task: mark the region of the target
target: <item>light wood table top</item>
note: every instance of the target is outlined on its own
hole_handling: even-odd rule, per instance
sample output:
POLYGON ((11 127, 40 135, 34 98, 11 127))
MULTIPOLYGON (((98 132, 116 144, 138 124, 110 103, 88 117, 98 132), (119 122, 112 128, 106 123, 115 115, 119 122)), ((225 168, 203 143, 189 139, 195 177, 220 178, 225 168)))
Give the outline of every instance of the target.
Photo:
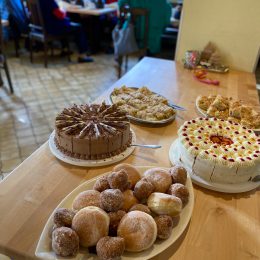
MULTIPOLYGON (((113 166, 94 168, 82 168, 66 164, 58 160, 51 154, 46 142, 4 180, 0 184, 0 252, 18 259, 33 259, 35 250, 40 235, 49 216, 63 198, 80 184, 100 174, 111 170, 113 166)), ((260 194, 259 189, 242 194, 224 194, 207 190, 194 185, 195 195, 195 204, 193 214, 189 225, 181 237, 169 248, 153 259, 199 259, 219 259, 224 260, 237 259, 260 259, 260 194)), ((177 136, 177 130, 185 121, 198 116, 194 107, 196 97, 200 94, 214 94, 218 93, 247 101, 254 105, 258 105, 255 79, 253 74, 243 72, 231 71, 227 74, 212 74, 212 77, 220 80, 220 86, 210 86, 196 81, 193 77, 191 71, 183 69, 182 65, 171 61, 149 58, 145 58, 110 88, 97 101, 107 98, 112 89, 124 85, 138 87, 145 86, 167 97, 177 104, 187 108, 188 112, 179 112, 175 121, 168 126, 156 128, 131 125, 136 134, 138 143, 163 145, 161 149, 154 150, 141 148, 137 148, 134 153, 124 161, 141 166, 159 166, 170 167, 168 156, 169 147, 177 136)))
POLYGON ((80 6, 76 6, 62 1, 60 4, 63 8, 64 7, 67 12, 70 13, 78 14, 83 15, 89 15, 98 16, 110 13, 117 11, 117 4, 109 4, 104 6, 106 7, 100 9, 94 8, 95 9, 85 8, 80 6))

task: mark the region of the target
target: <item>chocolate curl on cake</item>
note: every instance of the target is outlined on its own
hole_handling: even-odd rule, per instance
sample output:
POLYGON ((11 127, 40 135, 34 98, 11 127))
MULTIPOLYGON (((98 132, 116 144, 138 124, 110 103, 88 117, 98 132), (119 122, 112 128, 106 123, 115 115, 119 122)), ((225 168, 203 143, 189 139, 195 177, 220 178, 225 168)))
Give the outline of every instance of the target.
POLYGON ((71 134, 79 130, 80 130, 80 128, 85 124, 83 123, 77 123, 71 126, 68 126, 64 128, 62 128, 62 132, 63 131, 67 134, 71 134))
POLYGON ((127 119, 127 117, 126 116, 122 117, 113 117, 105 116, 104 119, 110 121, 116 121, 117 120, 122 121, 126 121, 127 119))
POLYGON ((90 122, 86 125, 88 126, 86 126, 80 131, 79 138, 84 138, 90 130, 92 127, 93 129, 93 122, 90 122))
POLYGON ((105 124, 110 126, 114 126, 118 128, 124 128, 130 123, 127 121, 104 121, 105 124))
POLYGON ((103 129, 109 133, 113 134, 116 133, 116 128, 110 126, 103 123, 100 123, 100 127, 101 125, 103 129))
POLYGON ((113 113, 115 110, 116 112, 116 107, 118 107, 114 104, 104 110, 101 114, 102 116, 106 116, 105 115, 113 113))
POLYGON ((94 128, 95 136, 98 138, 100 136, 100 132, 98 128, 98 125, 96 124, 94 124, 94 128))
POLYGON ((98 113, 100 113, 106 109, 107 108, 107 104, 106 106, 105 101, 103 101, 98 109, 98 113))
POLYGON ((56 120, 56 127, 61 128, 63 128, 69 126, 74 123, 76 122, 72 120, 56 120))

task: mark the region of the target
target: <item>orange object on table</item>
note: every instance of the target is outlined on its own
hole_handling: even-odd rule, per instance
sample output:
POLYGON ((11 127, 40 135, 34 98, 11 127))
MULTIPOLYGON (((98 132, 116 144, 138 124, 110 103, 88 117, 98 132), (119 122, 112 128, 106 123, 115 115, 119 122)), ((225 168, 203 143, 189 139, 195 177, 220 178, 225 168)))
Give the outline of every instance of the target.
POLYGON ((220 82, 217 80, 212 79, 207 77, 207 73, 206 70, 200 69, 197 69, 193 70, 193 73, 196 79, 197 79, 201 82, 203 83, 215 85, 219 85, 220 82))

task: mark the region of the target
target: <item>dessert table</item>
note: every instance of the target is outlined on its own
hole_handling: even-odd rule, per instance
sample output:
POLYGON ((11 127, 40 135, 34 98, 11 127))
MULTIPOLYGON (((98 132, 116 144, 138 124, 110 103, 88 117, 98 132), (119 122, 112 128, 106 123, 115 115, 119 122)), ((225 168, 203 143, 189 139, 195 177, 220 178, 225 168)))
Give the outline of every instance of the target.
MULTIPOLYGON (((37 243, 44 226, 49 216, 63 198, 80 184, 100 174, 111 170, 114 165, 97 168, 81 168, 61 162, 52 155, 46 142, 8 176, 0 184, 0 252, 16 259, 35 259, 34 253, 37 243)), ((255 78, 253 74, 231 70, 228 74, 211 74, 215 78, 220 80, 220 86, 212 86, 201 83, 194 79, 191 71, 184 69, 182 65, 172 61, 150 58, 145 58, 97 99, 98 102, 107 99, 114 87, 120 87, 124 85, 136 87, 147 86, 152 90, 165 96, 175 103, 186 108, 186 112, 178 112, 176 119, 172 124, 162 127, 149 127, 138 125, 131 125, 137 136, 137 142, 143 144, 157 144, 162 145, 161 149, 136 148, 133 154, 127 158, 125 162, 141 166, 157 166, 170 167, 168 153, 171 143, 177 138, 177 131, 184 121, 198 116, 195 107, 195 100, 198 95, 220 94, 245 100, 256 107, 259 103, 256 88, 255 78)), ((182 235, 173 245, 153 259, 219 259, 223 260, 234 259, 260 259, 260 213, 260 189, 240 194, 225 194, 207 190, 194 185, 195 203, 192 217, 190 223, 182 235)))

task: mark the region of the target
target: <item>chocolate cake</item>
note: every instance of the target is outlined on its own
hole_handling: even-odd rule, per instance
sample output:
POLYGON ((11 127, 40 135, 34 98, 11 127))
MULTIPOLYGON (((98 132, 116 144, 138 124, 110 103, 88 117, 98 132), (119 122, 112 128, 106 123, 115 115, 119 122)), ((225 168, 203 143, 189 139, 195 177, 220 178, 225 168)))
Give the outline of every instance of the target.
POLYGON ((116 105, 107 105, 103 102, 102 104, 80 105, 74 105, 70 108, 66 108, 56 117, 55 124, 55 141, 57 148, 67 155, 76 158, 91 160, 107 158, 118 154, 124 151, 131 144, 132 138, 130 128, 130 124, 125 112, 119 111, 116 105))

